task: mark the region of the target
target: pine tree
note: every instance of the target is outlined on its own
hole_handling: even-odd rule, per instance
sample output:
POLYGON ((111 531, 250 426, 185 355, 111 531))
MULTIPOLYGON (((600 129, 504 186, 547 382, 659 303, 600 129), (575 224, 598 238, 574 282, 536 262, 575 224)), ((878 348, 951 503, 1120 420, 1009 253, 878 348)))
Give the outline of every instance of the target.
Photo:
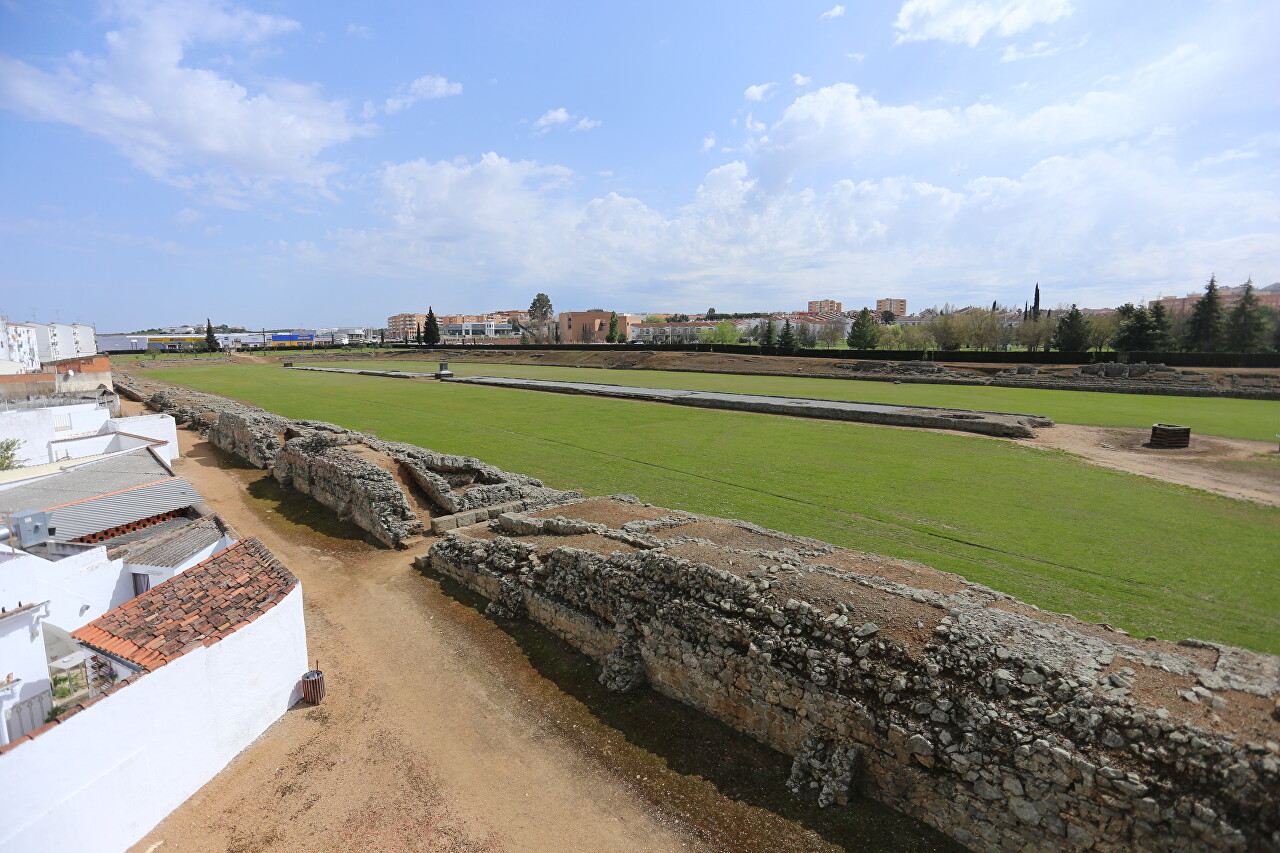
POLYGON ((1148 311, 1144 308, 1127 305, 1118 310, 1123 319, 1113 340, 1113 345, 1118 352, 1144 352, 1153 350, 1154 325, 1148 311))
POLYGON ((440 343, 441 337, 438 320, 434 314, 432 307, 430 305, 425 325, 423 329, 423 342, 433 346, 440 343))
MULTIPOLYGON (((550 329, 554 320, 554 311, 549 295, 539 292, 531 303, 528 314, 535 336, 539 342, 546 343, 550 341, 551 335, 550 329)), ((556 342, 558 342, 558 328, 556 334, 556 342)))
POLYGON ((769 319, 765 325, 761 340, 762 346, 773 347, 777 344, 776 331, 772 319, 769 319))
POLYGON ((1156 352, 1164 352, 1173 348, 1173 338, 1170 319, 1162 302, 1156 301, 1151 304, 1148 310, 1151 326, 1150 350, 1156 352))
POLYGON ((526 332, 522 331, 520 337, 520 346, 529 346, 529 338, 526 332))
POLYGON ((1205 289, 1205 294, 1194 305, 1183 344, 1185 350, 1195 352, 1215 352, 1220 349, 1222 341, 1222 312, 1221 299, 1215 275, 1210 280, 1205 289))
POLYGON ((778 347, 784 350, 791 351, 795 350, 797 345, 796 335, 788 318, 787 319, 778 337, 777 343, 778 347))
POLYGON ((1074 303, 1066 315, 1060 317, 1053 336, 1053 346, 1060 351, 1069 352, 1078 352, 1086 349, 1088 340, 1088 328, 1086 318, 1074 303))
POLYGON ((1038 320, 1040 316, 1040 291, 1038 281, 1035 286, 1034 298, 1031 310, 1031 320, 1038 320))
POLYGON ((869 309, 863 307, 851 325, 846 341, 850 349, 858 350, 877 349, 879 341, 879 331, 869 309))
POLYGON ((606 337, 606 343, 615 343, 619 342, 619 330, 618 316, 616 312, 612 312, 606 337))
POLYGON ((712 307, 708 309, 708 311, 705 318, 709 321, 715 319, 717 315, 716 308, 712 307))
POLYGON ((207 318, 206 322, 205 345, 207 351, 214 352, 219 350, 219 346, 212 327, 210 318, 207 318))
POLYGON ((797 344, 800 349, 810 349, 816 347, 817 341, 816 336, 811 325, 806 323, 797 325, 797 344))
POLYGON ((1241 297, 1228 316, 1226 324, 1226 341, 1228 352, 1250 353, 1257 352, 1263 348, 1265 333, 1265 322, 1251 278, 1245 285, 1241 297))

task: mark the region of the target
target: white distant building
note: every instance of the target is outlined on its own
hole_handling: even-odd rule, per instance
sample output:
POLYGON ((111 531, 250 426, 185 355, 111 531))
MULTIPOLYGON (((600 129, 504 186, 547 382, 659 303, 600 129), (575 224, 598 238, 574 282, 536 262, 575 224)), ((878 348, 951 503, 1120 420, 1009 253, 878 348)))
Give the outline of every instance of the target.
POLYGON ((92 356, 97 354, 96 337, 94 327, 82 324, 64 324, 60 323, 46 324, 31 323, 27 324, 34 332, 39 360, 44 364, 72 358, 92 356))
POLYGON ((0 316, 0 375, 17 374, 38 371, 41 365, 36 334, 33 324, 13 323, 0 316))

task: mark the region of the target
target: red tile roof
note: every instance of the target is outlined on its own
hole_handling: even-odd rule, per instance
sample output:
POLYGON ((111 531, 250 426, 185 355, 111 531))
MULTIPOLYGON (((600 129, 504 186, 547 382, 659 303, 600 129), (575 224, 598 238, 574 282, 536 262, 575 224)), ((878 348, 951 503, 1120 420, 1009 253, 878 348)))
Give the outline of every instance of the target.
POLYGON ((211 645, 258 618, 284 598, 298 581, 257 538, 250 537, 216 554, 196 566, 156 586, 71 633, 73 637, 94 648, 151 671, 196 648, 211 645))

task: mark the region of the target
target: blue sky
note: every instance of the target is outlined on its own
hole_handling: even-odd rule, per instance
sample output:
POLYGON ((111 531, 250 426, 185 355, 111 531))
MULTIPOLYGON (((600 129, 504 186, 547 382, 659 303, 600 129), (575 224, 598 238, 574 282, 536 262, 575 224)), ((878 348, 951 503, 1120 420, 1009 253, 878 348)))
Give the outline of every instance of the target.
POLYGON ((545 290, 559 309, 726 311, 800 308, 808 298, 837 298, 854 308, 882 296, 907 297, 909 305, 1022 303, 1038 280, 1047 302, 1102 306, 1196 289, 1214 272, 1225 282, 1280 280, 1280 53, 1280 4, 1266 0, 1111 2, 1100 0, 902 0, 842 3, 328 3, 281 0, 86 3, 6 0, 0 9, 0 310, 17 320, 79 319, 113 331, 205 318, 253 326, 379 324, 398 311, 472 312, 524 306, 545 290))

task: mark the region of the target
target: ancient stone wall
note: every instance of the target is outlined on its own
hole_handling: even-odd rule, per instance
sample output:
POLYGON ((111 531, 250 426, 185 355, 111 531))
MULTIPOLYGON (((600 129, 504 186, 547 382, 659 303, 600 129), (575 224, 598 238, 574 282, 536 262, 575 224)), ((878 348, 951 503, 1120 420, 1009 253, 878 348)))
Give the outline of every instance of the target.
POLYGON ((531 617, 601 662, 601 682, 620 690, 644 681, 795 758, 790 786, 827 804, 842 802, 852 786, 942 829, 974 850, 1175 851, 1280 849, 1280 725, 1269 716, 1280 687, 1280 659, 1207 643, 1140 641, 1108 628, 1041 611, 987 588, 914 564, 855 552, 746 525, 633 505, 595 500, 534 514, 505 514, 491 524, 449 534, 419 560, 489 597, 494 615, 531 617))
POLYGON ((390 547, 404 547, 429 526, 439 531, 493 517, 505 510, 530 510, 583 497, 579 493, 547 488, 540 480, 504 471, 473 458, 443 454, 409 444, 390 442, 324 422, 286 418, 218 396, 165 385, 124 372, 116 380, 121 394, 174 416, 178 423, 202 431, 213 445, 257 468, 269 470, 279 482, 315 498, 390 547), (433 507, 417 506, 410 491, 417 489, 433 507))
POLYGON ((272 475, 284 485, 308 495, 337 512, 340 518, 352 521, 387 546, 398 548, 407 538, 423 533, 423 525, 395 478, 381 467, 356 455, 343 447, 352 437, 311 429, 287 441, 277 455, 271 468, 272 475))

